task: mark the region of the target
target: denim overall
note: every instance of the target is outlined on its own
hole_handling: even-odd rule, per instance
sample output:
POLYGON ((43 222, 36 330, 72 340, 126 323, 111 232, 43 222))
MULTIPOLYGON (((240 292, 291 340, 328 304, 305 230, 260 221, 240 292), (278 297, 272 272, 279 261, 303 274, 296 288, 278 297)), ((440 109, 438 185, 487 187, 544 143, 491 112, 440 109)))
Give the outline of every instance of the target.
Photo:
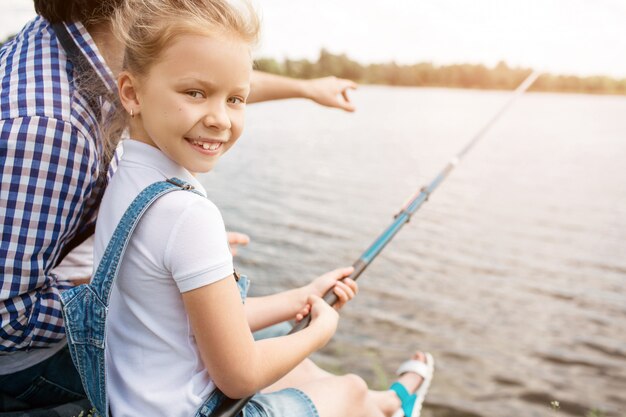
MULTIPOLYGON (((96 410, 96 414, 102 417, 108 416, 109 406, 106 390, 105 346, 106 340, 106 320, 111 289, 119 271, 120 263, 132 234, 141 217, 152 203, 162 196, 172 191, 185 190, 202 195, 190 185, 176 178, 154 183, 143 190, 133 201, 124 214, 114 232, 91 283, 74 287, 61 294, 61 299, 69 349, 74 363, 80 375, 87 396, 96 410)), ((195 417, 207 417, 222 394, 215 390, 215 395, 211 395, 198 411, 195 417)), ((242 276, 238 283, 243 298, 247 292, 248 280, 242 276)))

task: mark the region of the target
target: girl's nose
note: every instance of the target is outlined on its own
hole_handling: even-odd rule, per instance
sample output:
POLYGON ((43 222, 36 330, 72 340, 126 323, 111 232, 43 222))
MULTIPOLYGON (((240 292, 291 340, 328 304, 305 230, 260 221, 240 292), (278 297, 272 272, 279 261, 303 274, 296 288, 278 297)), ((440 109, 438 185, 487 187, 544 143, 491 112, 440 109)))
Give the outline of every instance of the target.
POLYGON ((225 104, 219 103, 215 103, 208 108, 203 120, 204 125, 208 128, 211 128, 219 130, 225 130, 230 128, 231 126, 230 118, 229 118, 225 104))

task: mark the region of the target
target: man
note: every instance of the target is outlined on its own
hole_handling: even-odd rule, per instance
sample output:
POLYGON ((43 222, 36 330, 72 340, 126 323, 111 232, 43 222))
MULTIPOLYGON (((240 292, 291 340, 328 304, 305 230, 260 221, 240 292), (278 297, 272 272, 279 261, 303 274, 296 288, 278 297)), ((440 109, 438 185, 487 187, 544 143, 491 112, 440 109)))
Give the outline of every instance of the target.
MULTIPOLYGON (((116 157, 110 163, 104 156, 105 147, 100 140, 100 131, 113 104, 106 99, 106 91, 96 95, 84 92, 97 83, 110 92, 116 90, 114 75, 120 70, 123 49, 113 34, 110 18, 121 0, 35 0, 35 8, 40 16, 26 25, 13 40, 4 45, 0 53, 0 216, 3 224, 0 244, 0 393, 4 394, 5 401, 0 401, 0 411, 47 406, 77 400, 84 397, 82 387, 66 346, 59 294, 73 284, 56 276, 52 270, 72 248, 87 236, 95 221, 99 202, 107 182, 115 170, 116 157), (63 28, 87 64, 83 65, 61 44, 59 31, 63 28)), ((256 72, 253 77, 250 102, 296 97, 310 98, 319 104, 354 111, 346 92, 356 86, 353 82, 332 77, 306 81, 289 79, 256 72)), ((233 234, 231 244, 246 243, 246 236, 233 234)))

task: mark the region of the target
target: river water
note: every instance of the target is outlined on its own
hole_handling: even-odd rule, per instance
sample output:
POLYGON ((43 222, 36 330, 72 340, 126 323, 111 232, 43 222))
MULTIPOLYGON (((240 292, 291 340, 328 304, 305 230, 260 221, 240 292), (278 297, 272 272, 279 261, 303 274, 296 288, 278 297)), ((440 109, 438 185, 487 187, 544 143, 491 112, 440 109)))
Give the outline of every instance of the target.
MULTIPOLYGON (((434 353, 437 371, 423 413, 428 416, 584 416, 591 410, 600 410, 599 415, 626 417, 626 97, 547 94, 535 93, 522 96, 439 188, 360 278, 360 294, 342 313, 340 327, 332 342, 314 357, 322 366, 333 371, 358 373, 379 389, 390 384, 395 367, 416 347, 434 353), (559 410, 550 409, 551 401, 559 401, 559 410)), ((415 190, 429 182, 502 105, 509 93, 425 88, 362 87, 352 95, 359 111, 351 115, 295 99, 249 106, 246 133, 213 172, 202 177, 212 199, 221 208, 228 229, 249 233, 253 242, 236 257, 239 269, 250 276, 258 294, 299 286, 324 271, 351 264, 391 221, 394 214, 415 190)))

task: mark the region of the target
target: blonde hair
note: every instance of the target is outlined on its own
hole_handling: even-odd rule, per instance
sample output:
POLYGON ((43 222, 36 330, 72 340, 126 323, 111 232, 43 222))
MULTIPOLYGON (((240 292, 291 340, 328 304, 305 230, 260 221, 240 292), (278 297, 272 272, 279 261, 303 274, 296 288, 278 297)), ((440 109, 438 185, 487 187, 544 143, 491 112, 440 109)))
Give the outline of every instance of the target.
POLYGON ((144 75, 160 55, 175 38, 182 35, 196 34, 209 36, 218 35, 234 36, 252 46, 258 41, 259 31, 259 20, 251 4, 245 0, 238 0, 236 5, 232 0, 126 0, 124 5, 116 11, 113 21, 113 30, 125 46, 123 69, 139 76, 144 75))
MULTIPOLYGON (((125 47, 122 69, 140 78, 145 76, 167 47, 178 37, 184 35, 229 36, 242 41, 253 47, 258 41, 260 29, 260 21, 249 0, 173 0, 123 0, 123 4, 115 10, 112 19, 112 30, 125 47)), ((120 133, 126 125, 128 116, 116 96, 114 113, 107 122, 104 131, 105 154, 110 157, 116 148, 120 133)))

